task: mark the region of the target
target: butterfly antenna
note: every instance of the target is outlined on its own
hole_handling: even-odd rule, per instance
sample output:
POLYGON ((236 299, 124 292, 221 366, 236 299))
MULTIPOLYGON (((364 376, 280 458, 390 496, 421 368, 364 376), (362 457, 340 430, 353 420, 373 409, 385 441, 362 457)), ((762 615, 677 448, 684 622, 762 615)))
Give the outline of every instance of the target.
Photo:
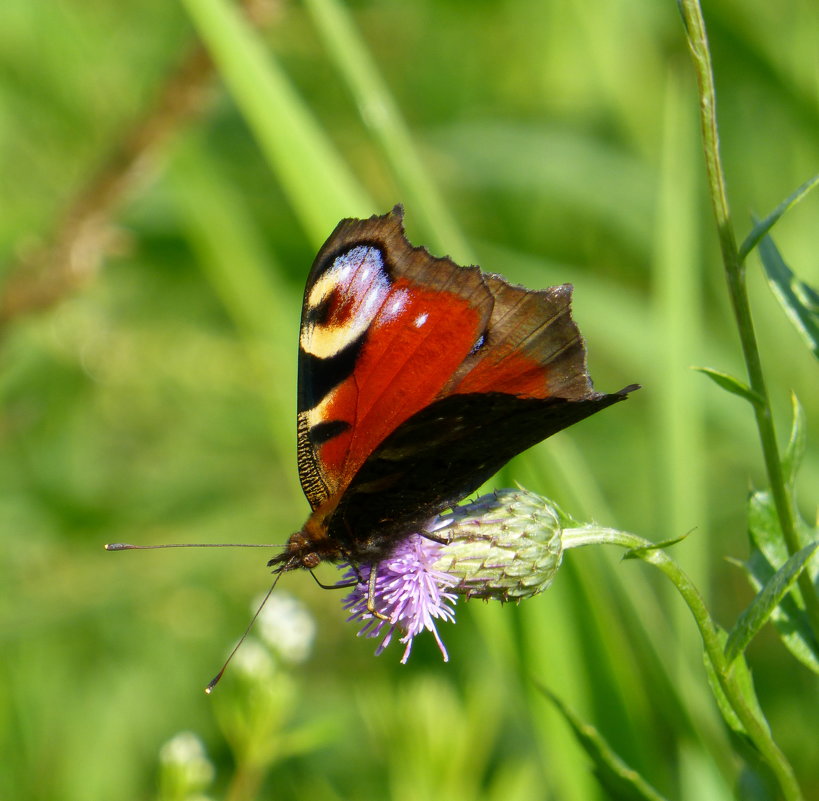
POLYGON ((109 543, 104 545, 104 549, 108 551, 145 550, 168 548, 225 548, 229 547, 250 548, 279 548, 284 547, 280 544, 236 543, 179 543, 144 545, 139 545, 124 543, 109 543))
POLYGON ((274 581, 261 602, 241 637, 228 656, 220 670, 216 675, 208 684, 205 689, 205 694, 211 694, 216 685, 221 679, 231 661, 236 653, 247 637, 262 610, 276 586, 283 573, 278 573, 274 581))

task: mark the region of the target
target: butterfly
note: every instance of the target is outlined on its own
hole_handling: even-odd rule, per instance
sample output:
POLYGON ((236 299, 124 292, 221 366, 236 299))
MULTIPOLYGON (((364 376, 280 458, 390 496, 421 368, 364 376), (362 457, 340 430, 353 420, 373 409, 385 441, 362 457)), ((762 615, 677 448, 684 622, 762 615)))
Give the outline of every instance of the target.
POLYGON ((299 479, 312 511, 302 528, 291 536, 283 552, 269 561, 277 573, 316 566, 323 561, 377 565, 410 533, 423 530, 424 523, 476 490, 514 456, 555 433, 625 398, 635 385, 610 395, 594 392, 587 370, 584 342, 570 312, 572 287, 569 283, 534 292, 474 267, 463 267, 409 243, 403 231, 403 208, 399 205, 386 215, 342 220, 319 251, 307 279, 299 334, 297 442, 299 479))

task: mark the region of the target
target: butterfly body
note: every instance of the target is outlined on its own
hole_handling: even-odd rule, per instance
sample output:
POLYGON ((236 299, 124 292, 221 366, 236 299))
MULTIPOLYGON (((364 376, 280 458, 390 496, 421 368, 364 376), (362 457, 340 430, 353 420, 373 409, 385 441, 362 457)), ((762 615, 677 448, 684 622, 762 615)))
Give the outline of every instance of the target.
POLYGON ((406 241, 402 226, 403 211, 399 205, 385 216, 341 221, 317 256, 306 284, 299 344, 298 457, 300 480, 313 512, 300 531, 291 536, 284 552, 270 561, 280 571, 314 567, 323 560, 377 564, 407 535, 478 488, 515 455, 565 427, 625 398, 634 386, 609 395, 594 392, 586 368, 583 341, 570 313, 571 285, 535 291, 508 284, 503 278, 432 255, 406 241))

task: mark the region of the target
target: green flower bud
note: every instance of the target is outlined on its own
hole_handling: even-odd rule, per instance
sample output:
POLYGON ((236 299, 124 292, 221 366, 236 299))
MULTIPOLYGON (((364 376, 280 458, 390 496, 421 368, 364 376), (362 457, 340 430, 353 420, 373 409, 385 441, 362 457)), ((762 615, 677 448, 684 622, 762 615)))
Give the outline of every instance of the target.
POLYGON ((493 598, 501 601, 520 600, 538 594, 548 587, 561 563, 562 555, 561 524, 554 506, 547 500, 533 493, 521 490, 501 490, 481 497, 472 503, 457 507, 448 515, 442 516, 441 521, 449 524, 433 532, 446 542, 432 568, 454 576, 459 582, 447 590, 472 598, 493 598))

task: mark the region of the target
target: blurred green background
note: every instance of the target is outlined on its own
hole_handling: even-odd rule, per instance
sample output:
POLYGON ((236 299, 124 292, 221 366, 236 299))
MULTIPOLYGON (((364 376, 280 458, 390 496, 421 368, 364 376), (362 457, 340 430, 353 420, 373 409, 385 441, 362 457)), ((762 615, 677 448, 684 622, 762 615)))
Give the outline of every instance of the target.
MULTIPOLYGON (((452 662, 443 664, 430 636, 420 637, 406 667, 396 645, 376 660, 373 641, 357 639, 336 593, 324 592, 306 575, 287 575, 279 587, 303 601, 318 626, 313 655, 297 667, 280 666, 271 681, 287 698, 254 739, 276 744, 260 756, 237 737, 235 716, 265 708, 235 670, 211 699, 202 694, 269 584, 266 550, 189 550, 109 554, 104 542, 284 542, 307 515, 295 467, 295 356, 301 293, 314 252, 341 216, 378 214, 403 201, 409 240, 535 288, 571 280, 596 386, 606 392, 636 381, 645 387, 628 401, 519 456, 491 486, 522 485, 555 499, 576 516, 660 540, 694 531, 673 553, 701 586, 717 619, 728 627, 753 595, 740 572, 723 558, 746 556, 745 496, 765 482, 750 409, 688 368, 702 364, 743 376, 704 184, 691 68, 674 0, 357 1, 346 6, 355 34, 344 30, 328 2, 269 2, 261 26, 232 29, 213 16, 220 4, 155 0, 5 0, 0 9, 0 232, 6 288, 38 286, 51 300, 35 313, 24 294, 4 301, 0 385, 0 642, 0 798, 86 801, 183 797, 159 786, 159 748, 182 729, 199 735, 216 769, 211 798, 595 799, 597 791, 586 757, 537 685, 548 687, 603 733, 622 756, 672 799, 728 798, 739 767, 705 684, 697 638, 680 602, 645 566, 608 552, 571 552, 550 591, 517 607, 461 603, 456 626, 440 626, 452 662), (117 175, 115 153, 194 45, 198 30, 207 36, 225 80, 194 72, 204 92, 190 116, 176 119, 184 93, 157 117, 173 130, 142 158, 102 229, 61 273, 44 251, 94 175, 117 175), (78 278, 98 254, 99 272, 78 278), (260 54, 267 78, 252 72, 260 54)), ((731 203, 740 233, 817 170, 817 7, 814 0, 706 2, 731 203)), ((806 407, 810 444, 799 487, 809 520, 819 479, 817 366, 765 286, 755 254, 749 261, 752 301, 781 437, 788 435, 791 390, 806 407)), ((816 698, 816 681, 766 629, 749 650, 758 690, 777 739, 794 763, 808 797, 819 797, 814 719, 805 713, 805 697, 816 698)), ((811 196, 776 227, 775 238, 791 268, 816 286, 819 197, 811 196)))

